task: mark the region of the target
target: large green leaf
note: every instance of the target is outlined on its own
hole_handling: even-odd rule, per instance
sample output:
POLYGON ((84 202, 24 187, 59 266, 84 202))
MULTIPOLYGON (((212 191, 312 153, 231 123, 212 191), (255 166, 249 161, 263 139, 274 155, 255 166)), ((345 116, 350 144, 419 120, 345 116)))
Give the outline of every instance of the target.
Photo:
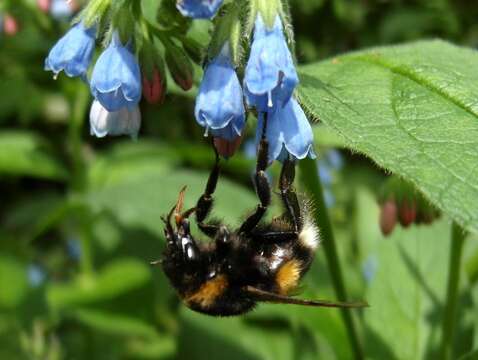
MULTIPOLYGON (((365 347, 367 355, 372 359, 422 359, 435 358, 440 351, 443 319, 445 310, 451 228, 449 222, 443 220, 430 226, 414 225, 406 229, 397 227, 390 237, 384 238, 378 231, 377 221, 370 217, 366 220, 364 215, 360 225, 361 229, 358 234, 361 250, 366 255, 364 259, 364 272, 368 285, 365 297, 371 306, 364 311, 365 335, 365 347)), ((471 350, 473 331, 473 318, 476 311, 472 303, 470 292, 464 280, 460 285, 460 294, 457 315, 454 345, 454 359, 471 350)), ((373 195, 360 191, 361 210, 369 206, 365 203, 372 201, 373 195)), ((378 218, 377 210, 373 210, 374 218, 378 218)))
POLYGON ((409 180, 435 204, 461 225, 471 231, 478 232, 478 55, 474 50, 457 47, 441 41, 424 41, 402 46, 375 48, 367 51, 354 53, 301 68, 301 79, 300 98, 307 112, 342 136, 347 146, 370 157, 380 166, 409 180))
POLYGON ((65 179, 67 175, 65 168, 49 153, 46 140, 35 134, 29 132, 11 131, 3 131, 0 135, 0 174, 28 176, 51 179, 65 179))

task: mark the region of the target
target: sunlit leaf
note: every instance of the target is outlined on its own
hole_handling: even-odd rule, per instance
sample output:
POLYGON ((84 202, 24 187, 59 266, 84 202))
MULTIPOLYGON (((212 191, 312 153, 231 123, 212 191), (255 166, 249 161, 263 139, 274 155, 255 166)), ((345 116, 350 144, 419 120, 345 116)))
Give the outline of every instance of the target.
POLYGON ((478 231, 478 111, 478 55, 474 50, 456 47, 441 41, 430 41, 401 46, 377 48, 367 51, 354 53, 301 68, 301 83, 300 94, 303 105, 312 116, 320 120, 342 137, 349 148, 369 156, 380 166, 409 180, 436 205, 461 225, 472 231, 478 231))

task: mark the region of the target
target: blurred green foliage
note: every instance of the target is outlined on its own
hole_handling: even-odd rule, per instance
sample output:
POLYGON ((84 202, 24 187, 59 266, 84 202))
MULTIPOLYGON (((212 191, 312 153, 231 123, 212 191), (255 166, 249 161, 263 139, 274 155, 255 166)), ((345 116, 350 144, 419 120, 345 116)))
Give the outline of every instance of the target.
MULTIPOLYGON (((62 76, 55 82, 43 69, 43 60, 50 47, 68 27, 68 23, 52 20, 35 8, 34 1, 21 1, 12 13, 20 20, 21 31, 13 37, 0 36, 0 359, 297 359, 349 359, 353 356, 339 311, 332 309, 315 309, 278 305, 261 305, 255 312, 240 318, 216 319, 193 313, 181 305, 160 270, 147 264, 160 256, 163 245, 161 216, 169 210, 182 186, 188 184, 186 206, 192 206, 203 189, 214 156, 193 118, 194 92, 184 93, 174 88, 160 108, 142 104, 143 123, 139 142, 110 138, 98 140, 89 136, 85 83, 62 76)), ((441 320, 444 312, 451 226, 448 217, 431 225, 399 229, 387 240, 379 233, 376 191, 385 176, 373 163, 358 154, 341 150, 344 166, 329 171, 330 212, 337 239, 339 254, 350 298, 369 300, 371 308, 353 313, 368 359, 435 359, 440 351, 441 320)), ((364 47, 437 37, 472 47, 478 46, 478 7, 469 0, 291 0, 291 7, 296 33, 296 49, 299 62, 306 63, 364 47)), ((474 359, 478 348, 478 286, 478 242, 473 234, 465 246, 453 358, 474 359)), ((215 214, 235 226, 256 202, 249 178, 255 162, 246 155, 253 135, 251 125, 240 153, 224 164, 224 175, 218 187, 215 214)), ((319 249, 313 266, 305 280, 301 297, 335 299, 323 252, 319 249)), ((317 149, 321 160, 327 158, 328 149, 346 147, 342 138, 319 123, 315 129, 317 149)), ((192 34, 206 45, 205 31, 192 34)), ((278 169, 274 164, 270 174, 276 185, 278 169)))

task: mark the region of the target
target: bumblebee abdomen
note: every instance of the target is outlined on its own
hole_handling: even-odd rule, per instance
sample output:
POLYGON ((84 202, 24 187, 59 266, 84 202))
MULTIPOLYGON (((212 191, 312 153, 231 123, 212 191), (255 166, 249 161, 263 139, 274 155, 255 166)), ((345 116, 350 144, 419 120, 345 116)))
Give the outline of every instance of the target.
POLYGON ((241 293, 240 289, 236 289, 225 274, 221 274, 207 281, 200 286, 198 290, 185 295, 183 299, 187 306, 193 310, 206 314, 216 316, 229 316, 242 314, 251 310, 255 305, 255 301, 249 299, 245 297, 241 293))

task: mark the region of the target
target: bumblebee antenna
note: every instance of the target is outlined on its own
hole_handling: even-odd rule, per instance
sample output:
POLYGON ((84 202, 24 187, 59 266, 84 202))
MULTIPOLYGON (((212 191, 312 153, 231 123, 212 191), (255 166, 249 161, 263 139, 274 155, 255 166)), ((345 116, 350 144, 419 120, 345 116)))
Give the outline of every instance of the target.
POLYGON ((344 308, 358 308, 369 307, 368 303, 364 302, 335 302, 324 300, 307 300, 299 299, 266 291, 250 286, 246 286, 245 290, 254 300, 273 303, 284 304, 291 304, 307 306, 323 307, 344 308))

